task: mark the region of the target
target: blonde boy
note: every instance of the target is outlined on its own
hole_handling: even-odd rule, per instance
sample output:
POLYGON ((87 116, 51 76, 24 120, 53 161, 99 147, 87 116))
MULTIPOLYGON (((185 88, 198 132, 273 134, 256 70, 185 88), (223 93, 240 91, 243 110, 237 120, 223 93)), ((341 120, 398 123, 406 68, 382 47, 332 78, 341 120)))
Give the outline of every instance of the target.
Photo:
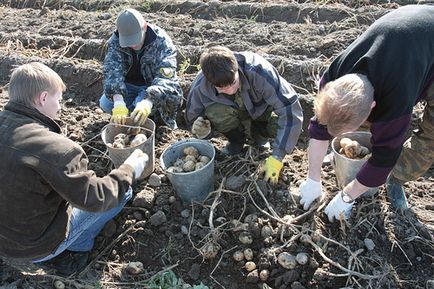
POLYGON ((0 114, 0 198, 0 255, 11 258, 28 259, 54 269, 58 275, 69 275, 79 272, 86 264, 96 236, 106 222, 112 218, 120 211, 131 196, 131 185, 135 176, 140 175, 148 157, 138 150, 131 155, 119 169, 113 170, 103 178, 97 177, 93 171, 87 169, 88 159, 82 147, 62 135, 59 125, 54 120, 61 107, 60 103, 65 86, 58 74, 42 63, 33 62, 19 66, 12 73, 9 85, 9 101, 0 114))

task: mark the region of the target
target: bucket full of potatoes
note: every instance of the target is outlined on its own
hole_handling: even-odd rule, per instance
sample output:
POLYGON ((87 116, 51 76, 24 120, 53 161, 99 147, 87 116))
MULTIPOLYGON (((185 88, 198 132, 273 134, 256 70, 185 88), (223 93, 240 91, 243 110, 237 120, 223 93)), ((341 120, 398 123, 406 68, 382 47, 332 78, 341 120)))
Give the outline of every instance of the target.
POLYGON ((155 157, 155 124, 151 119, 147 119, 144 125, 140 126, 133 125, 131 118, 127 118, 126 125, 120 125, 111 123, 107 125, 102 129, 101 136, 103 141, 106 146, 110 160, 111 160, 115 168, 118 168, 130 155, 135 149, 140 149, 149 156, 149 160, 142 174, 138 179, 141 180, 149 176, 154 171, 155 157))
MULTIPOLYGON (((333 139, 331 145, 333 156, 332 164, 335 171, 338 183, 342 189, 344 187, 350 182, 355 179, 357 174, 361 168, 371 156, 371 133, 366 131, 357 131, 353 132, 345 133, 333 139)), ((377 192, 378 187, 370 188, 363 196, 370 196, 377 192)))
POLYGON ((171 145, 164 150, 160 158, 160 167, 164 170, 176 193, 183 201, 189 203, 193 201, 204 201, 210 192, 214 190, 214 166, 215 150, 212 144, 206 140, 194 139, 185 139, 177 142, 171 145))

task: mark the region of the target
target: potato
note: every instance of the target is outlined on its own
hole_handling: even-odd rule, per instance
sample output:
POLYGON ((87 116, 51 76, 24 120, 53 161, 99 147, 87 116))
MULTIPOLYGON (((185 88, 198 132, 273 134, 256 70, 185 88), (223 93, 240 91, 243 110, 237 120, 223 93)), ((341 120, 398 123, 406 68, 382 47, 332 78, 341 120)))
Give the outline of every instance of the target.
POLYGON ((260 280, 265 282, 269 277, 270 273, 268 269, 264 269, 260 271, 259 276, 260 280))
POLYGON ((233 259, 237 262, 239 262, 243 260, 244 258, 244 254, 243 252, 238 250, 239 251, 235 251, 233 254, 233 259))
POLYGON ((340 141, 340 147, 344 149, 347 145, 351 144, 352 140, 348 138, 342 138, 340 141))
POLYGON ((218 245, 211 242, 206 242, 200 249, 200 251, 204 259, 210 259, 214 258, 217 254, 219 250, 219 246, 218 245))
POLYGON ((244 253, 244 255, 245 259, 249 261, 253 260, 253 253, 252 249, 248 248, 246 248, 243 253, 244 253))
POLYGON ((118 148, 122 149, 126 147, 125 146, 122 142, 113 142, 112 147, 114 148, 118 148))
POLYGON ((172 166, 168 168, 167 171, 173 173, 182 173, 183 171, 182 167, 172 166))
POLYGON ((189 147, 185 147, 183 151, 185 155, 191 155, 195 157, 196 159, 199 155, 199 152, 198 151, 195 147, 191 146, 187 146, 189 147))
POLYGON ((183 167, 184 172, 190 172, 195 170, 195 163, 192 161, 186 161, 183 166, 182 169, 183 167))
POLYGON ((204 164, 201 162, 199 162, 195 164, 195 170, 198 170, 202 168, 203 166, 204 168, 204 164))
POLYGON ((283 268, 288 269, 294 269, 296 266, 297 265, 296 258, 292 255, 287 252, 283 252, 278 255, 278 262, 283 268))
POLYGON ((250 261, 248 261, 247 263, 246 261, 245 268, 248 272, 250 272, 256 269, 256 264, 254 262, 250 261))
POLYGON ((192 161, 196 163, 196 157, 192 155, 188 155, 183 159, 187 162, 188 161, 192 161))
POLYGON ((206 156, 202 155, 200 156, 199 156, 198 160, 205 165, 206 164, 210 161, 210 158, 206 156))
POLYGON ((125 145, 129 143, 129 137, 128 135, 123 133, 121 133, 117 134, 114 138, 114 142, 123 143, 125 145))
POLYGON ((183 159, 179 158, 178 158, 173 165, 173 166, 177 167, 182 168, 185 162, 183 159))
POLYGON ((304 265, 308 262, 309 258, 308 254, 303 252, 301 252, 296 255, 296 260, 298 264, 303 265, 304 265))
POLYGON ((137 134, 130 143, 130 145, 131 147, 136 146, 143 143, 147 140, 147 138, 145 134, 140 134, 142 133, 138 134, 137 134))
POLYGON ((340 144, 341 148, 339 149, 339 153, 344 155, 347 157, 352 159, 363 158, 369 154, 370 154, 370 150, 366 147, 362 146, 359 142, 352 140, 348 138, 343 138, 340 140, 340 144))

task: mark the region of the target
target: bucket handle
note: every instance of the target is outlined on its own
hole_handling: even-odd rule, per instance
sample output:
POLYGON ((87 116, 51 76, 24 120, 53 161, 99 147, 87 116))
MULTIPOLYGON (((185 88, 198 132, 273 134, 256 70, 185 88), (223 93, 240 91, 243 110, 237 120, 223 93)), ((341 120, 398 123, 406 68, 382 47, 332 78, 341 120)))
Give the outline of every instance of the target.
POLYGON ((102 128, 104 129, 109 126, 113 126, 129 128, 141 128, 139 129, 144 130, 151 133, 151 136, 154 132, 154 131, 150 129, 144 127, 138 126, 124 125, 118 124, 110 123, 106 125, 102 128))

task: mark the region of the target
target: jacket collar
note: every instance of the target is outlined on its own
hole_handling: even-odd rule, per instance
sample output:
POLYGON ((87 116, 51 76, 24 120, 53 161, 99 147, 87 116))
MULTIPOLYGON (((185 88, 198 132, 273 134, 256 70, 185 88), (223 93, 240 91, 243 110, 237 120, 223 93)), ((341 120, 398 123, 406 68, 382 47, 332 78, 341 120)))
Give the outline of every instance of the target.
POLYGON ((61 129, 58 123, 51 118, 41 113, 35 108, 26 106, 23 104, 11 101, 10 101, 5 105, 4 109, 18 114, 26 116, 49 127, 50 130, 54 132, 59 133, 61 132, 61 129))

